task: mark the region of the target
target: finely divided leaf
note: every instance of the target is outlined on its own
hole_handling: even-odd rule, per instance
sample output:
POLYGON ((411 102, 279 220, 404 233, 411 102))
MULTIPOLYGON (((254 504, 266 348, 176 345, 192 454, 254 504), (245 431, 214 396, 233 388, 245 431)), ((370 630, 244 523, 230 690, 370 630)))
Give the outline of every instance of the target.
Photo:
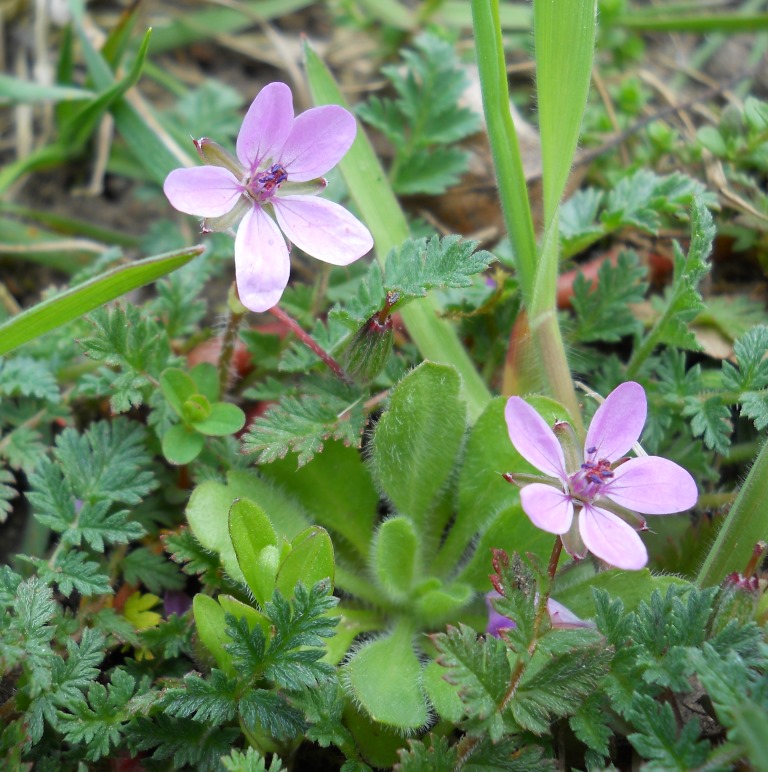
POLYGON ((395 146, 395 157, 390 173, 393 189, 400 194, 439 194, 456 183, 467 167, 468 153, 455 147, 456 143, 479 129, 480 119, 469 109, 457 105, 467 82, 463 70, 450 44, 433 35, 424 34, 415 39, 415 50, 404 50, 405 69, 399 66, 388 66, 381 69, 399 95, 396 100, 374 97, 357 109, 360 117, 383 133, 395 146))
POLYGON ((436 634, 432 638, 439 653, 437 660, 446 670, 445 679, 457 687, 468 714, 468 727, 472 734, 488 733, 494 742, 500 740, 506 729, 499 710, 510 683, 511 671, 504 642, 494 636, 479 640, 474 629, 461 624, 459 628, 449 627, 447 633, 436 634))
POLYGON ((428 241, 424 239, 408 240, 387 255, 384 280, 385 290, 399 293, 401 299, 427 295, 428 290, 439 287, 465 287, 471 284, 471 276, 485 270, 496 258, 485 250, 476 251, 477 242, 467 241, 456 235, 441 238, 435 236, 428 241))
POLYGON ((607 260, 600 266, 598 280, 594 285, 579 272, 574 282, 572 304, 576 317, 575 340, 582 342, 596 341, 615 342, 626 336, 634 334, 641 328, 641 324, 627 304, 640 302, 644 298, 648 285, 646 280, 647 270, 641 266, 635 252, 624 251, 619 254, 615 267, 607 260))
POLYGON ((321 395, 306 394, 299 397, 283 397, 278 405, 271 408, 251 424, 248 431, 243 437, 243 448, 246 453, 257 453, 257 463, 268 463, 284 456, 290 451, 298 453, 298 465, 303 466, 322 450, 324 441, 332 438, 340 440, 349 446, 358 447, 366 417, 360 399, 360 394, 351 389, 334 388, 321 395))

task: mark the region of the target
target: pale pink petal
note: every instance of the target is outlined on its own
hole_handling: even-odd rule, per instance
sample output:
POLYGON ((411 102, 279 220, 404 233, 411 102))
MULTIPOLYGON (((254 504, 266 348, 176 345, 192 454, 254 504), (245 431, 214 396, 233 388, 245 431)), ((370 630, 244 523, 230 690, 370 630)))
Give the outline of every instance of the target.
POLYGON ((236 149, 240 162, 252 173, 258 168, 263 167, 270 159, 274 160, 291 132, 294 115, 291 89, 285 83, 275 82, 267 85, 257 95, 246 114, 237 138, 236 149))
POLYGON ((646 420, 647 404, 644 388, 635 382, 625 382, 611 392, 595 413, 588 431, 585 444, 586 456, 592 456, 591 448, 596 448, 593 458, 615 461, 625 455, 638 440, 646 420))
POLYGON ((550 533, 561 534, 565 533, 569 530, 573 517, 573 505, 569 497, 562 491, 552 486, 541 483, 532 483, 522 488, 520 492, 521 504, 525 513, 537 527, 550 533))
POLYGON ((615 468, 613 479, 601 489, 602 494, 623 507, 645 514, 654 515, 676 513, 690 509, 696 504, 698 493, 696 484, 692 476, 682 467, 668 459, 652 456, 631 459, 615 468))
POLYGON ((618 568, 629 570, 639 570, 645 566, 648 558, 646 549, 637 532, 620 518, 601 508, 585 504, 578 517, 580 534, 586 546, 593 554, 607 563, 618 568))
POLYGON ((505 406, 505 417, 511 442, 520 455, 536 468, 547 474, 565 481, 567 477, 565 470, 565 463, 562 448, 553 431, 535 409, 519 397, 510 397, 505 406))
POLYGON ((164 192, 173 207, 182 212, 200 217, 220 217, 231 210, 242 193, 242 187, 230 171, 221 167, 209 166, 176 169, 167 176, 164 183, 164 192))
POLYGON ((272 199, 277 222, 289 240, 309 255, 329 263, 342 266, 354 262, 373 248, 373 239, 367 228, 343 207, 333 202, 313 196, 285 196, 272 199))
POLYGON ((235 242, 236 283, 241 303, 254 312, 266 311, 277 304, 288 282, 290 269, 288 248, 276 223, 258 207, 254 207, 244 217, 238 229, 235 242))
POLYGON ((562 604, 550 598, 547 602, 547 608, 553 627, 595 627, 594 622, 583 620, 562 604))
POLYGON ((287 169, 289 182, 307 181, 323 175, 338 163, 347 151, 354 140, 356 132, 356 122, 351 113, 338 105, 326 105, 308 110, 295 118, 289 135, 279 155, 279 162, 287 169))

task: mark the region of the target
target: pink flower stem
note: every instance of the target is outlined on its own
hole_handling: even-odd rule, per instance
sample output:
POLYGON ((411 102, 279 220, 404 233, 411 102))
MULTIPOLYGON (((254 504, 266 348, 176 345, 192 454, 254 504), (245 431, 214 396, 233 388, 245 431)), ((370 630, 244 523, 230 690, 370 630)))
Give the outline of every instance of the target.
POLYGON ((275 306, 268 311, 279 320, 288 326, 291 331, 296 335, 299 340, 321 359, 336 376, 346 384, 351 384, 352 380, 336 360, 327 352, 300 326, 296 320, 277 306, 275 306))

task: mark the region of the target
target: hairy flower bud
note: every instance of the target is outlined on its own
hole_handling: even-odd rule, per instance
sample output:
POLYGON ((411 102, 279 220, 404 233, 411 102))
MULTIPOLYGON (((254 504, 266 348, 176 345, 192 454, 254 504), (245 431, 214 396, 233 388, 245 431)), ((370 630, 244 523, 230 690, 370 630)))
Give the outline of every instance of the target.
POLYGON ((394 335, 392 320, 390 313, 391 309, 399 299, 398 293, 389 292, 383 308, 367 320, 355 334, 346 349, 344 355, 344 365, 347 372, 354 378, 364 382, 368 382, 374 379, 387 363, 393 345, 394 335))

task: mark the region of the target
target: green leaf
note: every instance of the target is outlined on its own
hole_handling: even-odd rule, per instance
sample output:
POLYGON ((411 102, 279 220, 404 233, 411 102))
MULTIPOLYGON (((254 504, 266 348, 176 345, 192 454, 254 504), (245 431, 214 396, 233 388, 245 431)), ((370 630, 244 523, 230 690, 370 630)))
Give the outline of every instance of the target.
POLYGON ((291 543, 291 549, 281 563, 277 574, 276 589, 289 598, 293 596, 296 585, 300 582, 306 587, 311 587, 324 580, 328 580, 332 589, 335 577, 335 567, 333 546, 327 531, 319 526, 312 526, 294 538, 291 543))
POLYGON ((642 302, 648 287, 646 279, 647 269, 641 265, 636 253, 622 250, 614 267, 607 259, 600 267, 598 277, 594 284, 579 273, 574 282, 572 304, 576 317, 575 340, 582 342, 618 342, 621 338, 637 333, 641 328, 641 324, 632 311, 629 304, 642 302))
POLYGON ((385 134, 395 146, 396 154, 390 174, 394 191, 401 194, 425 193, 437 195, 456 183, 467 167, 468 154, 453 147, 446 148, 441 146, 458 142, 479 129, 479 119, 468 109, 457 106, 467 83, 464 72, 450 44, 427 32, 414 39, 415 50, 405 50, 402 55, 407 67, 405 71, 399 66, 386 66, 381 71, 391 82, 398 96, 396 100, 372 98, 369 103, 358 108, 358 114, 385 134))
POLYGON ((347 446, 358 447, 365 422, 365 415, 358 392, 350 388, 341 391, 335 385, 332 390, 320 395, 303 395, 299 397, 283 397, 277 407, 270 407, 264 415, 256 418, 242 438, 245 453, 256 453, 257 463, 268 463, 279 458, 283 458, 290 452, 298 452, 298 462, 300 466, 306 463, 322 450, 325 441, 331 439, 342 440, 347 446))
POLYGON ((279 772, 284 769, 280 758, 277 754, 273 754, 268 766, 265 758, 256 750, 252 747, 248 747, 245 752, 234 750, 227 756, 223 756, 220 760, 221 764, 227 772, 279 772))
POLYGON ((420 572, 420 547, 417 533, 411 520, 406 517, 395 517, 383 522, 376 533, 372 550, 373 565, 377 582, 387 596, 396 602, 407 599, 420 572))
POLYGON ((203 547, 219 554, 227 573, 239 581, 245 581, 240 569, 229 532, 229 518, 230 508, 237 499, 247 498, 259 506, 267 513, 277 533, 290 539, 309 526, 309 520, 297 503, 286 494, 278 490, 270 483, 260 478, 254 472, 234 471, 227 474, 227 485, 212 481, 207 481, 196 487, 191 496, 186 509, 187 519, 196 537, 203 547))
POLYGON ((767 496, 766 485, 768 478, 768 444, 764 442, 715 540, 710 549, 697 577, 697 586, 709 586, 719 584, 729 572, 741 572, 754 553, 754 545, 764 539, 768 528, 768 510, 764 505, 767 496))
POLYGON ((691 419, 691 429, 693 436, 702 436, 707 447, 721 454, 727 454, 730 444, 730 436, 733 429, 731 421, 730 409, 724 404, 719 396, 714 396, 702 401, 694 397, 686 398, 682 411, 682 415, 691 419))
POLYGON ((239 711, 242 721, 250 732, 264 733, 278 740, 290 740, 298 736, 305 731, 306 725, 300 712, 286 701, 280 694, 262 689, 253 689, 245 693, 239 704, 239 711))
POLYGON ((195 430, 205 435, 212 436, 224 436, 234 434, 241 430, 245 424, 246 416, 240 408, 233 404, 222 402, 215 402, 210 407, 210 413, 202 420, 194 421, 195 430))
POLYGON ((271 521, 262 508, 247 498, 240 498, 232 504, 229 514, 229 532, 241 572, 258 603, 263 607, 273 595, 278 565, 278 539, 271 521))
POLYGON ((149 258, 130 265, 117 268, 76 287, 69 289, 26 310, 0 325, 0 354, 4 354, 19 346, 135 289, 139 288, 184 265, 203 251, 200 246, 149 258))
POLYGON ((201 770, 218 770, 220 759, 232 750, 243 735, 239 727, 219 727, 211 728, 199 722, 189 719, 174 718, 162 713, 151 717, 137 716, 129 729, 129 742, 132 752, 154 750, 152 757, 157 760, 171 759, 173 768, 178 769, 188 767, 201 770))
POLYGON ((126 581, 130 584, 145 586, 151 593, 159 593, 164 590, 179 590, 184 587, 186 580, 177 567, 164 556, 156 553, 145 547, 140 547, 128 553, 120 563, 120 569, 126 581))
POLYGON ((79 341, 86 355, 93 360, 104 363, 113 369, 104 368, 95 374, 85 376, 78 392, 92 397, 99 396, 109 397, 112 410, 117 413, 126 412, 133 407, 139 407, 155 388, 152 379, 158 378, 172 356, 170 341, 164 327, 136 306, 128 303, 125 308, 117 307, 96 310, 89 319, 95 328, 95 335, 79 341))
POLYGON ((198 389, 194 381, 190 375, 178 368, 167 368, 160 374, 160 385, 164 396, 174 411, 179 417, 184 418, 184 403, 190 398, 197 393, 198 389))
POLYGON ((555 0, 535 0, 534 5, 534 26, 539 124, 542 152, 544 197, 544 221, 546 229, 555 217, 570 171, 579 137, 581 124, 590 85, 595 40, 597 0, 584 0, 563 5, 555 0))
POLYGON ((127 705, 136 688, 135 679, 123 670, 117 669, 112 673, 110 685, 106 687, 99 683, 90 683, 87 702, 82 699, 67 706, 68 712, 59 711, 59 726, 69 743, 83 743, 87 746, 86 759, 96 761, 110 753, 111 748, 116 748, 121 742, 123 733, 130 717, 127 705))
POLYGON ((410 740, 408 750, 403 749, 399 750, 399 761, 395 768, 399 772, 452 772, 457 768, 458 755, 456 746, 449 746, 448 741, 445 737, 437 736, 430 734, 428 746, 424 741, 410 740))
POLYGON ((224 646, 232 642, 226 631, 225 612, 221 605, 215 600, 209 596, 198 593, 193 600, 193 612, 197 631, 200 639, 213 656, 220 668, 228 675, 234 675, 234 669, 231 656, 224 646))
MULTIPOLYGON (((377 514, 379 497, 359 451, 340 442, 326 442, 322 451, 306 464, 297 468, 296 456, 288 456, 283 460, 279 459, 262 468, 262 474, 282 485, 299 501, 314 520, 351 543, 361 556, 367 556, 377 514), (344 481, 343 486, 337 484, 340 479, 344 481)), ((343 549, 344 544, 336 544, 337 549, 343 549)))
POLYGON ((192 673, 184 677, 184 688, 171 689, 166 692, 163 698, 163 704, 166 712, 170 715, 184 717, 193 717, 197 720, 212 726, 218 726, 233 719, 237 710, 237 681, 221 671, 214 669, 207 681, 192 673))
POLYGON ((165 458, 171 463, 177 465, 184 465, 190 463, 201 453, 204 446, 204 437, 185 424, 175 424, 169 428, 162 437, 162 451, 165 458))
POLYGON ((258 610, 244 603, 229 595, 220 594, 217 599, 222 608, 226 614, 230 614, 238 620, 245 618, 250 630, 260 627, 265 638, 271 634, 271 624, 268 618, 258 610))
POLYGON ((505 644, 499 639, 492 636, 478 639, 474 629, 461 625, 457 628, 449 628, 447 633, 436 634, 432 638, 439 653, 437 660, 446 670, 445 677, 457 687, 469 717, 467 721, 473 732, 487 732, 493 742, 498 742, 506 731, 500 711, 500 707, 510 683, 511 673, 505 644))
MULTIPOLYGON (((513 471, 535 471, 522 458, 511 443, 504 416, 505 398, 497 397, 489 404, 472 429, 467 440, 459 477, 456 517, 436 557, 433 569, 441 574, 454 570, 470 545, 476 541, 475 556, 462 573, 462 578, 473 583, 476 589, 487 588, 487 577, 490 566, 490 547, 504 548, 508 551, 534 552, 544 560, 551 550, 552 537, 535 527, 524 513, 519 502, 519 491, 504 480, 501 474, 513 471), (478 534, 482 540, 477 543, 478 534)), ((565 410, 551 399, 535 398, 532 402, 550 424, 555 417, 568 419, 565 410)))
POLYGON ((436 236, 428 240, 424 239, 406 241, 398 248, 391 250, 388 255, 383 279, 385 291, 397 292, 401 299, 426 295, 429 289, 439 287, 468 287, 471 283, 471 276, 485 270, 495 259, 487 250, 476 251, 477 242, 463 240, 458 236, 448 236, 441 239, 436 236))
POLYGON ((671 706, 667 703, 661 703, 642 693, 635 698, 632 712, 630 714, 634 724, 640 731, 628 734, 627 738, 633 746, 643 757, 656 762, 661 768, 674 769, 693 769, 699 767, 707 757, 709 745, 698 739, 702 728, 697 719, 690 720, 681 727, 677 723, 671 706))
POLYGON ((459 399, 460 386, 458 373, 449 366, 425 362, 408 374, 392 391, 389 408, 378 422, 372 445, 372 468, 376 479, 399 512, 410 517, 417 529, 423 533, 438 494, 445 485, 454 466, 463 439, 466 416, 464 404, 459 399))
POLYGON ((48 85, 0 73, 0 104, 20 104, 86 100, 94 99, 95 92, 70 86, 55 85, 48 85))
POLYGON ((411 630, 403 626, 386 636, 364 643, 353 655, 344 668, 344 677, 355 702, 366 710, 372 719, 381 723, 403 729, 416 729, 424 725, 428 717, 427 707, 421 688, 421 664, 413 649, 411 630))
POLYGON ((464 714, 464 707, 456 688, 446 680, 447 670, 437 662, 433 660, 424 667, 422 675, 424 689, 430 701, 440 718, 455 724, 459 722, 464 714))

